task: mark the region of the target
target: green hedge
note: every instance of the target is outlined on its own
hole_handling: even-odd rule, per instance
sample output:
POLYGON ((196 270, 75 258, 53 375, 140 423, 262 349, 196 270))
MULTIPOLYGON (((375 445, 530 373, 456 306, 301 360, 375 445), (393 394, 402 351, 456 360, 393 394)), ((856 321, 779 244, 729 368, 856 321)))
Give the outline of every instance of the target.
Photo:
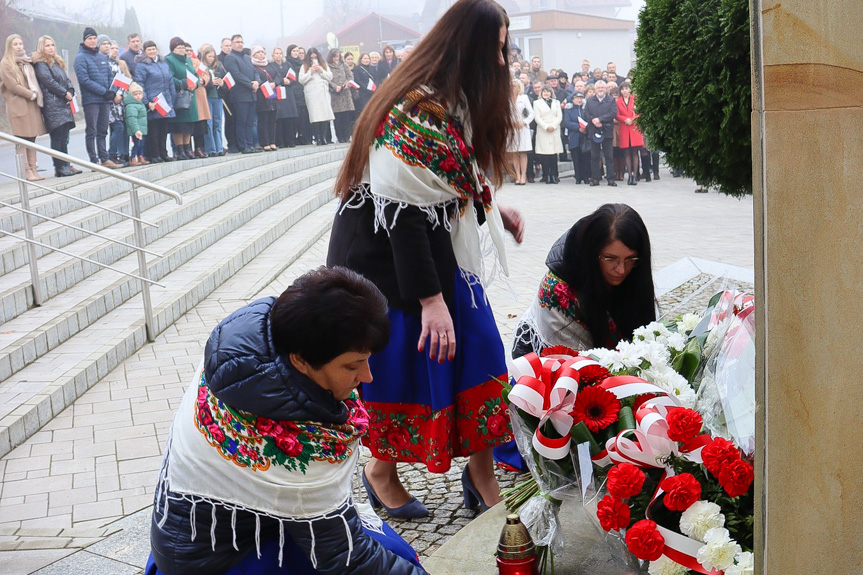
POLYGON ((633 84, 640 116, 637 122, 645 134, 652 149, 664 151, 669 164, 705 184, 719 187, 723 193, 739 196, 752 193, 751 129, 751 97, 749 0, 647 0, 641 14, 635 46, 637 61, 633 84))

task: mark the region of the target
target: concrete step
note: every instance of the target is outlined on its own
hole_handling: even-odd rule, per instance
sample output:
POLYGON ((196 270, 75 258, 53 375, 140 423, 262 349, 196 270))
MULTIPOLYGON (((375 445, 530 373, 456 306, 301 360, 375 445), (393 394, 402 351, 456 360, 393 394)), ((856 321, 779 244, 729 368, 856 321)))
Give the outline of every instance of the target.
MULTIPOLYGON (((226 163, 210 172, 196 173, 187 180, 178 179, 182 174, 169 178, 159 183, 184 193, 184 206, 177 206, 156 192, 141 192, 141 204, 149 208, 143 215, 144 219, 158 224, 158 228, 145 227, 145 241, 150 242, 201 216, 205 212, 252 188, 259 183, 312 167, 339 161, 345 151, 335 149, 298 156, 286 155, 287 161, 265 162, 253 167, 246 162, 236 164, 226 163)), ((53 251, 39 259, 40 283, 45 298, 51 298, 64 291, 70 286, 99 271, 100 267, 53 251)), ((7 287, 0 292, 0 324, 22 313, 33 305, 29 268, 19 268, 3 276, 2 285, 7 287)), ((109 265, 131 252, 130 248, 92 236, 77 240, 75 249, 67 250, 109 265)), ((88 217, 98 221, 103 234, 133 244, 132 222, 103 211, 88 217)), ((53 226, 54 242, 58 244, 86 235, 47 221, 47 226, 53 226)), ((16 242, 4 255, 13 267, 26 257, 24 243, 7 237, 16 242)), ((127 193, 112 200, 121 211, 128 211, 127 193)), ((85 211, 93 213, 99 208, 87 207, 85 211)))
MULTIPOLYGON (((192 220, 146 246, 164 256, 148 263, 148 277, 161 282, 170 272, 196 257, 203 250, 246 224, 259 214, 292 195, 308 189, 328 193, 340 165, 337 161, 278 178, 280 172, 293 170, 294 161, 279 163, 267 168, 265 173, 256 172, 248 177, 243 173, 236 176, 254 185, 259 178, 273 178, 206 211, 194 209, 197 204, 217 202, 226 192, 200 193, 200 198, 174 210, 172 218, 177 220, 178 212, 186 211, 182 218, 192 220)), ((139 281, 125 276, 119 278, 112 270, 99 270, 38 308, 34 308, 0 326, 0 381, 6 379, 88 326, 139 292, 139 281)), ((116 268, 137 274, 137 256, 129 253, 115 263, 116 268)), ((311 164, 322 158, 309 157, 311 164)))
MULTIPOLYGON (((3 410, 0 420, 0 457, 19 445, 121 362, 143 346, 146 339, 140 295, 136 295, 94 322, 68 341, 60 345, 0 384, 0 404, 3 410)), ((273 269, 296 259, 330 227, 335 203, 331 195, 332 181, 326 181, 297 193, 261 213, 164 277, 166 289, 155 287, 151 290, 157 331, 162 331, 280 238, 279 251, 267 255, 279 261, 268 264, 273 269)))

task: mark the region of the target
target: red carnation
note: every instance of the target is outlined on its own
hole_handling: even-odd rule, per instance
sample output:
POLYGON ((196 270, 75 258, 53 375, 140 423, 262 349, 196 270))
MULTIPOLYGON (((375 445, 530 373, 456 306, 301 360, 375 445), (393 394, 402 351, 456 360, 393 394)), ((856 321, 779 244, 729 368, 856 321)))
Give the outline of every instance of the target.
POLYGON ((665 493, 663 502, 666 508, 673 511, 685 511, 694 503, 700 499, 702 489, 700 484, 692 474, 686 473, 665 478, 661 481, 660 487, 665 493))
POLYGON ((753 467, 747 462, 739 459, 725 465, 722 469, 718 477, 720 484, 730 497, 737 497, 747 493, 754 479, 753 467))
POLYGON ((606 531, 625 529, 629 525, 631 518, 629 507, 622 501, 611 496, 606 495, 598 504, 597 509, 597 516, 600 522, 602 528, 606 531))
POLYGON ((651 393, 638 395, 633 403, 632 410, 634 414, 638 412, 639 408, 645 403, 657 397, 657 394, 651 393))
POLYGON ((540 356, 542 357, 546 357, 554 355, 575 356, 578 355, 576 351, 566 346, 559 345, 555 346, 548 347, 542 350, 540 356))
POLYGON ((630 552, 638 558, 643 560, 652 561, 658 560, 662 556, 665 544, 663 536, 657 531, 655 522, 645 519, 637 522, 627 530, 625 537, 625 541, 630 552))
POLYGON ((490 416, 489 415, 486 425, 492 436, 498 437, 507 432, 507 420, 502 414, 495 414, 490 416))
POLYGON ((703 423, 702 418, 699 413, 691 409, 685 408, 670 409, 666 417, 666 421, 669 427, 668 436, 671 440, 679 442, 685 442, 696 437, 701 430, 703 423))
POLYGON ((617 420, 621 405, 619 400, 610 392, 599 387, 588 387, 578 392, 573 410, 571 414, 575 423, 583 421, 590 431, 594 433, 606 428, 617 420))
POLYGON ((621 463, 611 468, 607 475, 607 489, 612 496, 624 499, 637 495, 641 492, 645 479, 645 473, 634 465, 627 463, 621 463))
POLYGON ((714 476, 718 478, 721 471, 724 466, 740 459, 739 452, 737 448, 732 442, 720 437, 716 437, 708 444, 703 448, 701 453, 703 462, 708 471, 714 476))

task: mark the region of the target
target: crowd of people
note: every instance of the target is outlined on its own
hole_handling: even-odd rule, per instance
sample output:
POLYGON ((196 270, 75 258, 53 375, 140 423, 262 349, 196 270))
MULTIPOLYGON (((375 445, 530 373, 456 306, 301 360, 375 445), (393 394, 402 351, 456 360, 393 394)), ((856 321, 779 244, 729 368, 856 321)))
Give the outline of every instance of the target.
MULTIPOLYGON (((0 71, 0 92, 4 97, 13 134, 31 141, 48 132, 52 149, 66 153, 79 104, 84 113, 86 150, 90 161, 111 169, 170 161, 219 156, 229 152, 252 153, 307 144, 323 145, 350 141, 354 122, 379 86, 412 51, 411 45, 398 51, 388 44, 379 52, 355 54, 334 49, 323 54, 315 47, 307 49, 295 44, 266 50, 263 46, 246 47, 240 34, 222 40, 218 49, 207 43, 196 49, 179 37, 171 38, 167 51, 136 33, 128 35, 125 50, 116 41, 87 26, 72 66, 78 87, 71 80, 67 66, 50 36, 40 36, 35 53, 26 51, 22 37, 14 33, 7 38, 0 71)), ((26 178, 31 181, 45 179, 37 173, 35 151, 26 151, 26 178)), ((67 162, 55 158, 54 165, 56 177, 73 176, 81 171, 67 162)))
POLYGON ((625 76, 618 75, 615 62, 608 62, 606 69, 592 68, 589 60, 583 60, 581 68, 572 78, 562 69, 543 70, 540 57, 524 60, 517 45, 510 46, 510 69, 513 76, 513 96, 515 120, 523 132, 509 147, 516 185, 535 182, 539 172, 543 183, 559 184, 558 161, 572 160, 576 184, 598 185, 604 173, 609 187, 626 178, 628 185, 636 185, 639 180, 647 182, 659 178, 659 153, 647 148, 637 123, 636 99, 631 86, 631 72, 625 76))

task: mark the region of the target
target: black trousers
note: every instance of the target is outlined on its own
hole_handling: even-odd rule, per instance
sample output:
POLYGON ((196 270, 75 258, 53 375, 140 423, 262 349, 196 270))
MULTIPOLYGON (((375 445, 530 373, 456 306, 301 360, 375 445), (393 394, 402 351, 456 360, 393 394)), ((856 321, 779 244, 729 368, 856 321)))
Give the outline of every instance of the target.
POLYGON ((258 143, 262 146, 270 146, 276 143, 275 135, 276 121, 275 117, 276 115, 275 110, 270 111, 258 111, 258 143))
POLYGON ((85 135, 85 141, 86 147, 90 161, 94 163, 100 163, 108 160, 108 153, 106 140, 108 132, 109 124, 110 102, 98 102, 84 105, 85 120, 86 124, 85 135))
POLYGON ((573 164, 574 173, 574 177, 577 183, 583 182, 587 182, 590 177, 590 153, 582 152, 580 147, 570 148, 571 159, 573 164))
POLYGON ((297 130, 297 143, 302 145, 311 144, 312 142, 312 130, 307 107, 298 105, 297 130))
POLYGON ((543 181, 549 181, 549 179, 555 180, 559 178, 558 171, 558 154, 553 154, 547 155, 541 154, 537 154, 542 166, 543 177, 543 181))
MULTIPOLYGON (((63 126, 56 128, 50 132, 50 146, 53 150, 68 154, 69 133, 73 124, 68 123, 63 126)), ((52 158, 53 164, 56 170, 57 169, 71 165, 68 162, 55 158, 52 158)))
POLYGON ((295 147, 296 143, 297 127, 297 117, 292 117, 290 118, 281 118, 276 121, 276 144, 279 148, 290 147, 295 147))
POLYGON ((238 149, 241 151, 254 148, 255 144, 252 135, 252 126, 255 120, 255 102, 236 102, 232 104, 232 110, 234 113, 234 123, 237 145, 238 149))
POLYGON ((640 153, 641 157, 642 175, 648 175, 652 170, 653 174, 658 174, 659 170, 659 153, 650 151, 643 148, 640 153))
POLYGON ((315 140, 318 145, 331 143, 332 136, 331 135, 331 126, 329 120, 324 122, 316 122, 311 124, 313 133, 315 140))
POLYGON ((231 111, 230 115, 225 109, 224 118, 225 136, 228 146, 228 150, 233 151, 238 151, 238 147, 236 137, 234 110, 232 104, 230 107, 231 111))
POLYGON ((612 142, 612 138, 608 137, 601 143, 591 142, 591 179, 598 182, 601 178, 600 171, 600 156, 603 156, 606 175, 607 182, 613 182, 615 178, 613 150, 612 142))
POLYGON ((353 111, 346 111, 344 112, 338 112, 334 113, 335 119, 335 125, 336 137, 340 143, 344 143, 348 142, 352 134, 352 121, 354 113, 353 111))
POLYGON ((207 128, 207 120, 200 120, 195 123, 193 127, 194 149, 196 150, 200 149, 204 153, 205 147, 205 135, 207 128))
POLYGON ((166 143, 168 132, 168 121, 166 118, 152 119, 148 119, 148 134, 146 140, 146 156, 148 160, 159 158, 163 159, 168 157, 166 143))

